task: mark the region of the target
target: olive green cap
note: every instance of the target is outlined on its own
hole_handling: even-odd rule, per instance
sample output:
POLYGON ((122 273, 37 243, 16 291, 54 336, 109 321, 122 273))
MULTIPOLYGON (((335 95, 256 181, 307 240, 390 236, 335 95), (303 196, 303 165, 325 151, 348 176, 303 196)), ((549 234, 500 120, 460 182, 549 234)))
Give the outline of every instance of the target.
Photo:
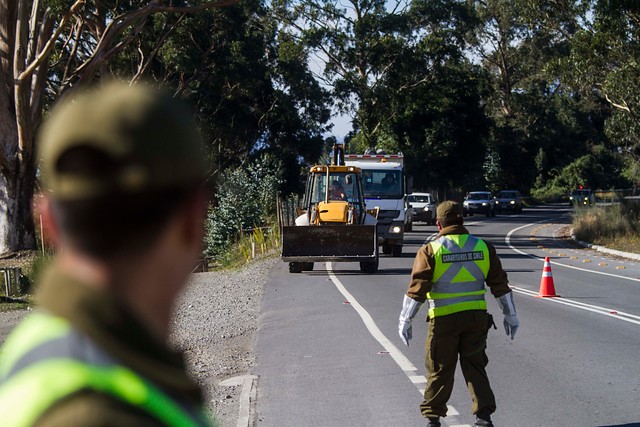
POLYGON ((163 190, 195 187, 204 181, 207 169, 202 144, 192 116, 182 102, 158 90, 145 85, 130 86, 119 83, 108 83, 97 90, 84 92, 66 99, 57 106, 43 126, 38 142, 40 165, 40 176, 43 187, 53 198, 61 200, 81 200, 116 194, 140 194, 163 190))
POLYGON ((449 220, 462 218, 462 211, 459 203, 452 201, 448 200, 441 203, 437 206, 436 214, 437 212, 437 219, 445 219, 449 220))

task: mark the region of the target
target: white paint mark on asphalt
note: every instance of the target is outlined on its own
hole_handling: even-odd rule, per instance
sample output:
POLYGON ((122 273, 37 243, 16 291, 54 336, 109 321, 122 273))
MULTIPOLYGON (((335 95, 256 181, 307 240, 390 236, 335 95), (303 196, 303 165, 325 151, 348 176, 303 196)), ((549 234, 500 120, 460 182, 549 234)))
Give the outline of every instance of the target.
POLYGON ((410 379, 412 383, 417 384, 426 384, 427 380, 425 376, 419 375, 415 375, 417 376, 409 376, 409 380, 410 379))
POLYGON ((244 375, 227 379, 219 383, 220 386, 236 386, 243 385, 239 401, 240 401, 239 410, 239 415, 237 423, 237 427, 248 427, 254 424, 254 417, 256 397, 257 390, 256 392, 255 382, 258 377, 254 375, 244 375))
MULTIPOLYGON (((417 369, 411 362, 380 330, 371 316, 366 310, 345 287, 333 272, 331 262, 326 262, 326 268, 331 280, 344 297, 357 312, 370 333, 391 356, 399 367, 403 370, 405 374, 411 382, 418 386, 417 388, 420 394, 424 395, 425 389, 421 386, 426 383, 426 378, 423 376, 416 375, 417 369), (420 381, 418 384, 413 380, 418 378, 424 379, 424 382, 420 381)), ((460 414, 452 405, 448 405, 448 413, 447 417, 454 423, 459 420, 449 418, 460 414)), ((451 425, 443 420, 443 425, 451 427, 472 427, 466 424, 457 424, 451 425)))
MULTIPOLYGON (((511 230, 507 234, 505 238, 505 242, 509 248, 518 253, 529 257, 535 259, 543 260, 545 257, 540 257, 523 251, 518 249, 513 245, 511 243, 511 236, 516 232, 522 229, 538 224, 551 221, 550 219, 544 220, 528 224, 515 228, 511 230)), ((551 261, 551 264, 561 266, 567 268, 585 272, 595 274, 618 278, 635 282, 640 282, 640 279, 609 273, 598 271, 577 267, 571 265, 565 264, 555 261, 551 261)))
MULTIPOLYGON (((448 415, 455 416, 460 415, 458 411, 452 406, 451 405, 447 405, 448 409, 448 415)), ((452 425, 451 427, 453 427, 452 425)))

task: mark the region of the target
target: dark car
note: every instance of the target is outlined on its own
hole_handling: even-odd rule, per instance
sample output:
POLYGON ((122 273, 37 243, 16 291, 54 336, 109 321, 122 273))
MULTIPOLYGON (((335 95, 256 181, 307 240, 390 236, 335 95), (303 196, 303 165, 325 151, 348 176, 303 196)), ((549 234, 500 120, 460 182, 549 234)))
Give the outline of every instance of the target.
POLYGON ((573 190, 569 198, 569 206, 589 206, 595 204, 595 195, 591 189, 577 189, 573 190))
POLYGON ((491 192, 485 191, 474 191, 467 194, 463 203, 463 208, 464 216, 478 214, 484 214, 488 217, 491 216, 495 216, 495 201, 491 192))
POLYGON ((517 190, 503 190, 498 192, 495 201, 495 209, 500 212, 505 211, 511 211, 514 213, 521 213, 523 209, 523 205, 522 200, 520 194, 517 190))

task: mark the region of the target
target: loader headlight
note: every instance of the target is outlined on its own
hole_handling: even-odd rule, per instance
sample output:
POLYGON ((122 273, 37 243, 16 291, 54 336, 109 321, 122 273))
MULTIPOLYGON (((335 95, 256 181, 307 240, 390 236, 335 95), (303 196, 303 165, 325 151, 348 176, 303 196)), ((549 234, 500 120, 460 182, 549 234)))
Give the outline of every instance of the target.
POLYGON ((511 199, 510 204, 514 205, 512 204, 515 204, 515 202, 516 201, 512 200, 511 199))
POLYGON ((488 205, 485 201, 484 203, 483 201, 482 206, 487 206, 488 205))
POLYGON ((402 230, 403 229, 399 226, 393 226, 389 228, 389 232, 395 234, 399 234, 402 230))

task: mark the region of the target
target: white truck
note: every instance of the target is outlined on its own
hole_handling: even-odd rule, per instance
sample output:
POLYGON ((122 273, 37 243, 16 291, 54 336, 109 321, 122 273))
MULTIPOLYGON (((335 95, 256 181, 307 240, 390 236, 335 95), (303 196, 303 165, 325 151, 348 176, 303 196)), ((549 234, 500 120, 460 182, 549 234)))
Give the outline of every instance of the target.
POLYGON ((404 170, 404 158, 402 153, 392 155, 386 154, 345 154, 345 165, 354 166, 362 169, 362 178, 365 201, 368 210, 378 208, 377 227, 378 244, 382 246, 382 252, 396 257, 401 256, 403 245, 403 240, 406 222, 410 213, 407 212, 408 206, 405 198, 406 192, 406 182, 404 170))

